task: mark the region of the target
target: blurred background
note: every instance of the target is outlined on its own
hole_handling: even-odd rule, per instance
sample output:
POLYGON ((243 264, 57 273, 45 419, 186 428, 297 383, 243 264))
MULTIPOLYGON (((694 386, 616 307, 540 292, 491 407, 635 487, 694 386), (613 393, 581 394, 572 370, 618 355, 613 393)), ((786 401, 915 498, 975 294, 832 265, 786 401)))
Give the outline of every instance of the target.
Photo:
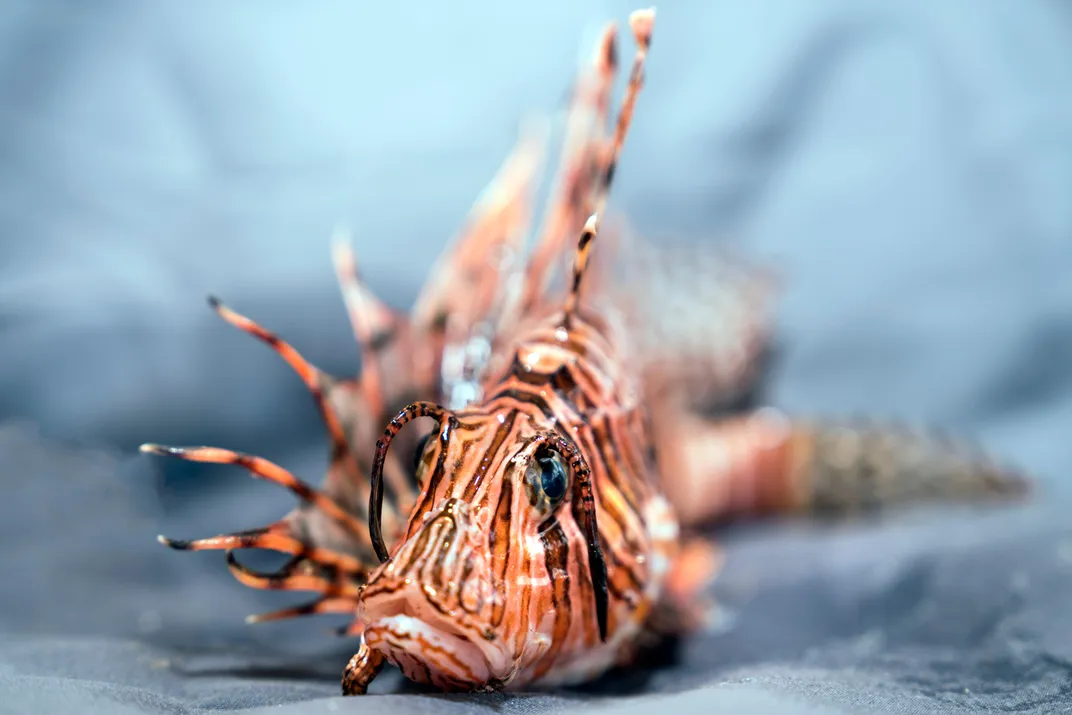
MULTIPOLYGON (((148 438, 299 447, 320 429, 301 385, 269 351, 220 322, 203 301, 210 291, 287 337, 314 362, 343 375, 353 371, 357 358, 329 262, 329 234, 338 221, 349 223, 368 281, 391 304, 407 306, 432 263, 511 147, 524 114, 558 108, 574 72, 607 18, 623 22, 633 6, 625 2, 460 3, 69 3, 5 2, 0 18, 0 416, 30 418, 55 437, 133 447, 148 438)), ((678 2, 660 10, 649 76, 613 199, 648 235, 691 241, 731 241, 782 271, 788 281, 780 315, 784 351, 770 398, 794 411, 878 412, 978 431, 1009 429, 1028 442, 998 445, 1029 463, 1072 457, 1072 444, 1033 441, 1024 413, 1068 409, 1072 383, 1072 14, 1063 2, 678 2)))
MULTIPOLYGON (((351 375, 358 359, 330 264, 329 236, 338 222, 349 223, 364 272, 373 288, 393 306, 408 306, 426 273, 514 142, 519 121, 528 113, 558 108, 576 68, 608 18, 623 23, 635 5, 618 1, 514 3, 330 2, 51 2, 7 0, 0 9, 0 422, 32 423, 50 441, 106 449, 135 475, 113 485, 117 500, 148 490, 120 521, 156 505, 149 469, 131 456, 140 442, 207 443, 262 454, 317 482, 327 458, 324 432, 303 386, 269 349, 221 322, 203 302, 209 292, 283 336, 325 371, 351 375)), ((726 242, 777 268, 787 279, 779 313, 780 352, 765 397, 792 413, 834 415, 866 413, 943 426, 972 438, 1061 493, 1072 493, 1072 85, 1072 9, 1060 0, 906 2, 678 0, 660 7, 646 84, 611 201, 653 239, 726 242)), ((257 524, 290 505, 289 497, 236 471, 158 463, 169 477, 163 511, 195 514, 205 533, 257 524), (213 501, 209 488, 242 494, 241 507, 213 501)), ((82 493, 53 483, 18 486, 37 501, 10 524, 38 523, 57 492, 82 493)), ((191 559, 154 553, 164 574, 191 559)), ((7 490, 25 473, 10 468, 0 476, 7 490)), ((74 470, 59 477, 93 490, 74 470)))

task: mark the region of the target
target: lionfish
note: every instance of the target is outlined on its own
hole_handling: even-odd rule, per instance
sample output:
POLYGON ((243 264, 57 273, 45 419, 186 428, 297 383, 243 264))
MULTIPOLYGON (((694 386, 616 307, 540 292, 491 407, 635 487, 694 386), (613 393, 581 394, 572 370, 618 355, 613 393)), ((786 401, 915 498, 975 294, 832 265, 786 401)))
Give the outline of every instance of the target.
POLYGON ((722 559, 702 527, 732 517, 793 513, 845 513, 910 501, 1010 496, 1024 492, 1027 480, 937 435, 888 425, 794 420, 771 408, 710 418, 712 406, 730 403, 754 382, 769 338, 768 310, 778 282, 768 272, 723 257, 677 256, 639 241, 621 222, 600 228, 618 161, 642 86, 655 16, 650 8, 628 18, 637 49, 615 122, 609 111, 618 62, 616 25, 602 31, 594 56, 573 85, 557 185, 531 251, 524 252, 546 140, 546 125, 530 123, 500 172, 472 209, 464 230, 438 264, 408 315, 385 306, 360 280, 348 242, 335 242, 334 262, 363 361, 359 377, 343 380, 322 373, 282 339, 210 297, 221 318, 272 346, 305 382, 318 404, 331 439, 330 467, 322 488, 316 489, 264 458, 211 447, 181 448, 144 444, 141 450, 199 462, 236 464, 297 494, 301 505, 270 526, 193 541, 159 540, 175 550, 224 550, 231 573, 250 588, 315 591, 312 603, 248 618, 253 622, 332 612, 353 618, 340 632, 359 640, 357 651, 343 672, 343 693, 362 694, 387 661, 412 680, 447 690, 509 690, 577 684, 632 661, 638 651, 661 636, 694 632, 710 613, 707 589, 722 559), (236 560, 236 549, 279 551, 292 557, 275 573, 259 573, 236 560))

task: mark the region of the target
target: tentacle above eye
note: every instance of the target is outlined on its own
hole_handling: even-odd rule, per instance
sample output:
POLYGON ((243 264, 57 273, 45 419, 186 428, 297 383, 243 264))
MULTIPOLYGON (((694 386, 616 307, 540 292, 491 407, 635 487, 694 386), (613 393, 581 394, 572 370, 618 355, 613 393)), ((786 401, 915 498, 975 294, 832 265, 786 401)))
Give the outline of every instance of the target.
POLYGON ((382 534, 381 515, 383 499, 383 469, 391 442, 408 422, 421 417, 433 417, 441 423, 451 416, 445 408, 430 402, 417 402, 404 407, 391 421, 386 428, 383 435, 377 442, 370 480, 369 522, 368 528, 373 546, 381 563, 386 562, 390 557, 382 534))

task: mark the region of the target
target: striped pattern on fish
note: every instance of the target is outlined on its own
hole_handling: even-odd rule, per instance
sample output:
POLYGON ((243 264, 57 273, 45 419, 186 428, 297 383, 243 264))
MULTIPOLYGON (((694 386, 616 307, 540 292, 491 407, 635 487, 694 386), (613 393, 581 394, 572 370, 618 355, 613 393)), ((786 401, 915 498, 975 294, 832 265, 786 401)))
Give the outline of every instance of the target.
POLYGON ((337 240, 333 258, 363 362, 359 377, 342 380, 322 373, 279 337, 212 298, 210 303, 223 319, 268 344, 288 362, 314 395, 331 439, 330 468, 319 489, 265 459, 214 447, 179 448, 145 444, 142 451, 202 462, 236 464, 295 493, 301 505, 264 528, 190 541, 159 539, 176 550, 224 550, 228 567, 238 580, 252 588, 311 591, 318 596, 308 603, 249 618, 253 623, 331 612, 350 617, 340 634, 358 639, 358 650, 342 673, 343 693, 363 694, 385 663, 393 663, 410 679, 446 690, 514 690, 585 682, 618 665, 627 665, 653 636, 690 632, 704 623, 708 586, 722 564, 718 550, 700 528, 726 518, 788 512, 849 512, 916 500, 1002 498, 1024 493, 1027 481, 977 455, 932 436, 885 426, 793 420, 772 409, 717 419, 705 415, 705 406, 729 403, 753 384, 767 339, 771 275, 725 260, 717 271, 692 258, 675 266, 668 252, 635 242, 621 222, 601 228, 611 187, 642 86, 655 13, 641 9, 628 18, 636 49, 617 120, 610 121, 611 89, 618 71, 617 28, 609 24, 573 89, 557 188, 531 251, 525 249, 547 131, 541 124, 528 124, 514 152, 476 204, 457 240, 442 256, 409 315, 388 309, 362 284, 349 244, 337 240), (237 560, 237 550, 270 549, 292 557, 275 573, 258 573, 237 560), (714 290, 700 282, 726 282, 714 290))

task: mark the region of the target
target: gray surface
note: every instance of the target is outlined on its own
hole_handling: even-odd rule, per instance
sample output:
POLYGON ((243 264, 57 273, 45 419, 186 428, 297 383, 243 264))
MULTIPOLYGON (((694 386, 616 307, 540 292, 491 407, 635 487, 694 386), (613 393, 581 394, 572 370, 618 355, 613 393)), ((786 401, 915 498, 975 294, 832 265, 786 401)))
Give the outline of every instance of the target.
MULTIPOLYGON (((1070 521, 1072 448, 1072 19, 1062 2, 948 2, 939 3, 682 3, 661 9, 648 85, 615 194, 643 228, 695 241, 725 235, 781 267, 789 280, 782 313, 783 352, 769 388, 771 400, 791 410, 835 414, 862 411, 938 423, 969 435, 1041 478, 1045 496, 1033 507, 985 515, 933 514, 831 530, 790 527, 731 535, 728 570, 718 587, 734 628, 691 641, 677 666, 609 680, 597 692, 639 683, 645 692, 598 701, 601 707, 727 711, 826 712, 1059 712, 1072 710, 1070 521)), ((401 306, 508 148, 520 113, 558 100, 577 56, 577 35, 633 6, 562 2, 498 10, 435 11, 412 20, 417 3, 289 5, 96 3, 5 2, 0 19, 0 418, 30 418, 49 437, 132 449, 139 441, 206 442, 262 453, 315 480, 324 465, 322 433, 300 384, 261 346, 217 322, 200 300, 209 290, 280 331, 329 371, 349 373, 356 358, 328 263, 326 234, 339 218, 353 224, 365 270, 376 289, 401 306)), ((230 470, 166 468, 161 501, 147 463, 117 454, 94 457, 9 425, 1 431, 0 711, 142 713, 268 708, 275 712, 554 711, 595 696, 592 690, 535 697, 448 698, 410 694, 355 702, 333 698, 347 652, 315 622, 248 628, 241 616, 284 601, 231 583, 219 557, 165 553, 152 539, 160 530, 182 538, 260 524, 282 512, 289 499, 230 470)))
POLYGON ((21 426, 0 429, 3 472, 23 475, 15 502, 49 506, 15 512, 5 521, 3 538, 23 540, 0 564, 4 573, 20 575, 0 601, 6 633, 0 657, 0 684, 12 699, 11 712, 62 712, 77 703, 90 712, 202 712, 290 704, 290 712, 461 712, 465 711, 552 712, 587 700, 608 708, 634 702, 661 709, 673 701, 741 711, 749 702, 781 703, 779 712, 1061 712, 1072 707, 1072 622, 1066 608, 1072 588, 1072 529, 1065 505, 1041 505, 989 513, 918 513, 881 525, 856 524, 822 528, 795 523, 727 535, 728 563, 716 590, 722 609, 716 628, 659 655, 664 662, 609 676, 584 689, 542 695, 442 697, 408 686, 393 672, 373 684, 373 695, 362 704, 337 698, 340 671, 350 652, 323 632, 330 623, 309 622, 246 627, 241 616, 294 598, 250 591, 229 579, 219 554, 175 554, 154 544, 154 533, 193 534, 229 522, 257 523, 260 514, 246 512, 258 485, 215 494, 213 503, 195 511, 165 515, 154 508, 146 464, 103 454, 65 452, 21 426))

